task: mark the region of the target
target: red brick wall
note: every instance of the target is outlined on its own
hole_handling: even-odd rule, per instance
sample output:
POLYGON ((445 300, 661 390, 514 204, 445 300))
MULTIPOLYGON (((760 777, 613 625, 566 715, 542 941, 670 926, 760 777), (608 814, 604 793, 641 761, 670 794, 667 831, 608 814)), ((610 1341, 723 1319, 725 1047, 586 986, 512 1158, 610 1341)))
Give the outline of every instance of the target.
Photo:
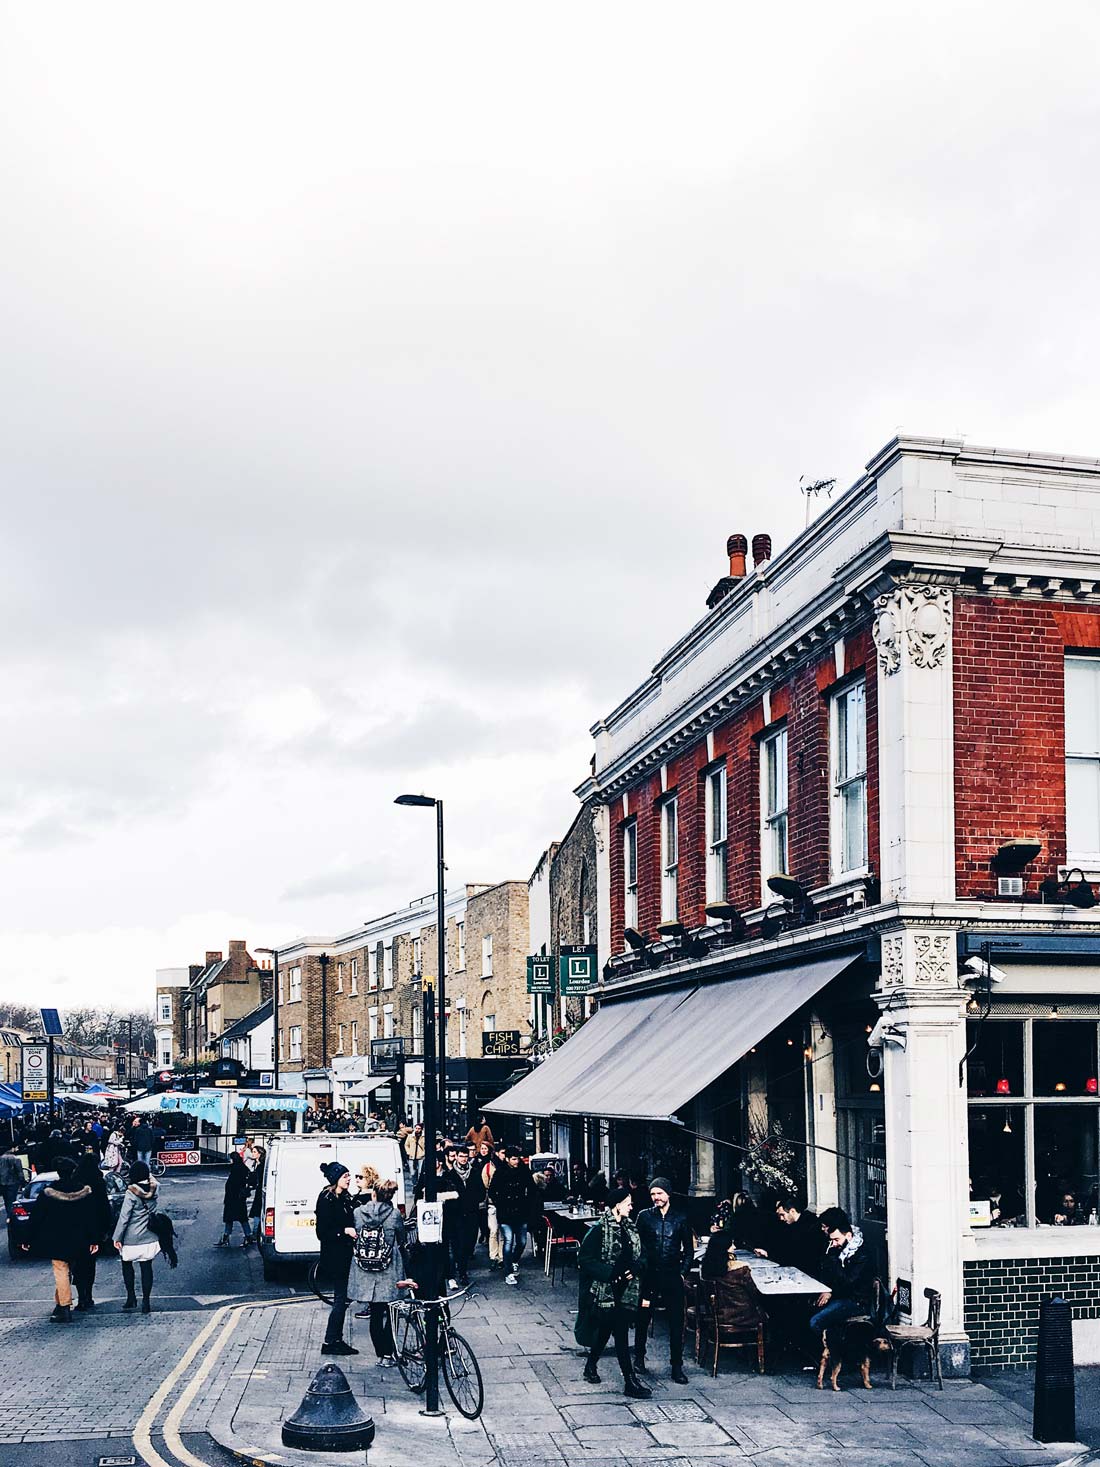
POLYGON ((1064 776, 1064 658, 1066 647, 1096 646, 1100 641, 1100 620, 1096 613, 1064 613, 1040 603, 968 596, 954 598, 954 670, 956 877, 959 898, 991 896, 996 887, 988 862, 1002 841, 1017 836, 1038 838, 1044 844, 1040 856, 1025 872, 1025 891, 1035 897, 1039 882, 1066 858, 1066 824, 1064 776))
MULTIPOLYGON (((805 665, 771 693, 771 727, 784 718, 788 726, 789 845, 791 874, 811 888, 829 881, 828 691, 837 679, 835 652, 831 646, 815 663, 805 665)), ((726 758, 728 810, 728 888, 730 901, 743 912, 761 905, 759 821, 759 739, 763 726, 763 704, 757 701, 714 729, 714 758, 726 758)), ((669 762, 667 787, 679 797, 680 847, 679 878, 680 918, 691 927, 705 922, 705 804, 704 771, 709 767, 705 737, 669 762)), ((655 772, 629 790, 629 816, 638 822, 639 928, 654 937, 660 918, 660 777, 655 772)), ((863 631, 847 637, 844 676, 864 670, 867 687, 868 809, 869 865, 878 869, 877 702, 874 649, 870 633, 863 631)), ((612 951, 623 948, 622 796, 612 803, 612 844, 610 856, 612 951)))

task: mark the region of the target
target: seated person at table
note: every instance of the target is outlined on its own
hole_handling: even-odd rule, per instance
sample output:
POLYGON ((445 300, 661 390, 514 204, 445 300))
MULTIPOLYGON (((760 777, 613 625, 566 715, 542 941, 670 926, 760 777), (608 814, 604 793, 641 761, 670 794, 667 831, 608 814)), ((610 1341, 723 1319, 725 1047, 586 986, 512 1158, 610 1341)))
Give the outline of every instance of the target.
POLYGON ((853 1225, 845 1213, 839 1208, 829 1210, 826 1215, 829 1221, 828 1246, 817 1272, 828 1288, 817 1299, 815 1312, 810 1316, 810 1327, 816 1334, 831 1326, 868 1311, 873 1285, 873 1262, 864 1242, 861 1230, 853 1225))
POLYGON ((736 1192, 731 1199, 732 1209, 729 1225, 738 1247, 751 1250, 763 1243, 764 1221, 754 1201, 746 1192, 736 1192))
POLYGON ((772 1238, 771 1250, 757 1247, 754 1251, 761 1257, 771 1257, 780 1263, 798 1268, 813 1277, 817 1276, 825 1246, 822 1230, 817 1215, 810 1210, 800 1208, 798 1200, 791 1193, 778 1196, 774 1205, 778 1227, 772 1238))
POLYGON ((995 1185, 989 1190, 990 1215, 992 1226, 1005 1226, 1014 1224, 1024 1213, 1023 1199, 1014 1188, 1003 1188, 999 1185, 995 1185))
POLYGON ((1087 1224, 1088 1219, 1086 1211, 1073 1191, 1066 1190, 1056 1203, 1053 1221, 1056 1225, 1070 1226, 1087 1224))
POLYGON ((735 1262, 735 1243, 731 1232, 719 1230, 710 1232, 707 1241, 706 1250, 700 1263, 700 1275, 706 1281, 726 1276, 729 1271, 746 1265, 735 1262))

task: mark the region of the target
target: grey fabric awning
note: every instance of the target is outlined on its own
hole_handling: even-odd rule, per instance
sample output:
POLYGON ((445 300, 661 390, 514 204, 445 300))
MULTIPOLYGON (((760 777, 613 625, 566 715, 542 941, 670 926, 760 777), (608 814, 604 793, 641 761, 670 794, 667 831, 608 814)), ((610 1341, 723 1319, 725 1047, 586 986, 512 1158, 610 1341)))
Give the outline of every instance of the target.
POLYGON ((623 1119, 665 1121, 857 960, 851 951, 781 968, 697 986, 605 1002, 576 1035, 516 1085, 484 1106, 484 1110, 535 1116, 600 1116, 623 1119))

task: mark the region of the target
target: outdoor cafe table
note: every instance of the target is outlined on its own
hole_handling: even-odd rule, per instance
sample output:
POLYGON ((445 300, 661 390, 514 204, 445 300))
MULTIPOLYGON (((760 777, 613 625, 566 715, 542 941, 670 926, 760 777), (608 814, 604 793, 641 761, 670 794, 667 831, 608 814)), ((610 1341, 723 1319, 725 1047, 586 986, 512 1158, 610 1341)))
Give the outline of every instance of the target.
MULTIPOLYGON (((574 1232, 570 1235, 575 1237, 577 1228, 590 1225, 599 1219, 600 1214, 590 1207, 571 1208, 565 1203, 543 1205, 543 1212, 553 1219, 560 1219, 564 1226, 562 1232, 568 1232, 570 1225, 574 1226, 574 1232)), ((547 1238, 544 1262, 544 1272, 549 1277, 551 1270, 552 1232, 547 1238)))
MULTIPOLYGON (((780 1264, 771 1259, 761 1258, 751 1251, 738 1249, 733 1254, 735 1263, 749 1267, 753 1283, 761 1295, 819 1295, 827 1291, 827 1286, 794 1266, 780 1264)), ((705 1239, 696 1249, 696 1263, 700 1261, 706 1250, 705 1239)))

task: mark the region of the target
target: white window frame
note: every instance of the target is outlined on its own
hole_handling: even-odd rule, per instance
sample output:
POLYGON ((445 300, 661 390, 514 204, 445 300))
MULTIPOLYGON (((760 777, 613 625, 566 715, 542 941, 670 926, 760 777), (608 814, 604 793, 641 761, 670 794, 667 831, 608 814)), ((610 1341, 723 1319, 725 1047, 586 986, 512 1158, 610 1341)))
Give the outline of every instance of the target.
POLYGON ((337 975, 336 992, 339 993, 343 992, 344 982, 344 962, 338 962, 337 967, 337 975))
POLYGON ((302 1027, 299 1025, 289 1026, 289 1058, 293 1060, 302 1058, 302 1027))
POLYGON ((301 1002, 302 970, 300 965, 296 965, 290 968, 288 975, 288 1003, 294 1003, 301 1002))
POLYGON ((412 1015, 412 1035, 414 1042, 421 1041, 423 1036, 423 1012, 421 1003, 419 1001, 413 1004, 412 1015))
POLYGON ((765 905, 775 899, 767 886, 768 878, 785 871, 789 860, 789 799, 788 776, 789 762, 788 733, 785 724, 761 740, 760 751, 761 871, 762 900, 765 905), (775 800, 772 799, 772 770, 775 774, 775 800))
POLYGON ((394 986, 394 945, 392 941, 383 946, 383 978, 382 987, 386 990, 392 990, 394 986))
POLYGON ((382 1014, 382 1038, 387 1039, 393 1038, 395 1033, 394 1018, 394 1004, 383 1005, 382 1014))
POLYGON ((367 949, 368 990, 376 992, 378 985, 377 946, 373 944, 367 949))
POLYGON ((369 1039, 372 1041, 379 1037, 379 1010, 376 1006, 368 1010, 368 1027, 369 1039))
POLYGON ((458 971, 464 971, 466 967, 466 953, 465 920, 456 922, 456 930, 458 942, 458 971))
POLYGON ((831 869, 834 880, 866 872, 868 864, 866 699, 865 680, 860 678, 834 693, 830 699, 830 807, 831 869), (858 850, 854 861, 848 859, 851 849, 849 819, 854 795, 859 813, 858 850), (841 739, 842 727, 850 733, 854 730, 854 738, 841 739), (847 760, 849 753, 855 763, 850 768, 847 760))
POLYGON ((343 1054, 344 1050, 345 1030, 345 1024, 341 1022, 338 1026, 338 1045, 336 1053, 343 1054))
POLYGON ((496 1015, 494 1013, 483 1015, 482 1022, 482 1033, 496 1033, 496 1015))
POLYGON ((423 942, 419 933, 411 938, 411 971, 414 976, 422 974, 423 954, 423 942))
POLYGON ((1100 866, 1100 807, 1092 813, 1093 832, 1092 850, 1081 842, 1080 801, 1072 797, 1070 791, 1071 766, 1092 767, 1100 787, 1100 657, 1067 654, 1064 663, 1066 716, 1065 721, 1065 770, 1067 829, 1067 868, 1080 867, 1086 871, 1100 866), (1082 738, 1071 732, 1071 722, 1082 721, 1070 719, 1071 670, 1080 676, 1087 671, 1091 679, 1091 708, 1087 710, 1083 721, 1091 725, 1091 733, 1082 738))
POLYGON ((356 1057, 359 1053, 358 1038, 358 1021, 353 1019, 350 1023, 350 1036, 351 1054, 356 1057))
POLYGON ((679 917, 678 883, 679 841, 678 796, 673 795, 663 801, 659 808, 660 827, 661 881, 661 922, 676 922, 679 917))
POLYGON ((493 933, 485 933, 482 937, 482 949, 481 974, 483 978, 493 977, 493 933))
POLYGON ((624 927, 638 929, 638 821, 634 819, 624 825, 622 833, 623 839, 623 893, 624 927))
POLYGON ((171 995, 161 995, 159 1002, 159 1023, 172 1023, 172 1002, 171 995))
POLYGON ((705 896, 706 903, 725 902, 728 897, 728 872, 727 863, 728 841, 728 782, 725 762, 707 772, 704 783, 706 859, 705 896))

